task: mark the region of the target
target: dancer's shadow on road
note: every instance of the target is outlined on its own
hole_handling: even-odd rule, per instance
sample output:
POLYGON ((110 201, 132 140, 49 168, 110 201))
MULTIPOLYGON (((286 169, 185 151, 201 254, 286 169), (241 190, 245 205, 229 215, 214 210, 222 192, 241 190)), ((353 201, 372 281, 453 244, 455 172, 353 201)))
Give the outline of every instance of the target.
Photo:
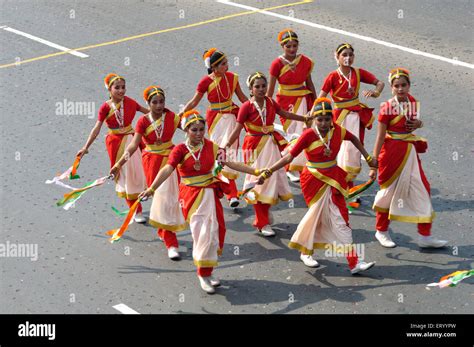
MULTIPOLYGON (((437 212, 446 212, 461 211, 465 210, 471 213, 474 209, 474 200, 450 199, 445 198, 441 195, 439 190, 435 188, 431 188, 431 199, 434 211, 437 212)), ((358 209, 354 210, 350 217, 351 218, 355 216, 366 216, 375 217, 375 213, 372 208, 375 197, 377 190, 372 187, 360 197, 362 201, 360 206, 358 209)), ((373 223, 375 224, 375 219, 373 223)))
POLYGON ((474 258, 474 245, 462 245, 458 244, 455 238, 455 234, 452 234, 453 239, 448 240, 447 246, 440 248, 421 248, 418 244, 418 233, 416 224, 410 223, 393 223, 390 228, 390 234, 392 239, 398 246, 394 248, 383 248, 375 238, 375 233, 373 230, 359 229, 353 229, 353 237, 354 243, 364 244, 367 247, 372 247, 377 248, 377 252, 385 253, 387 257, 391 258, 391 254, 398 254, 402 253, 407 249, 414 252, 418 252, 424 254, 439 254, 448 255, 461 258, 474 258), (393 231, 394 229, 399 231, 393 231))
MULTIPOLYGON (((264 238, 258 235, 252 235, 253 238, 262 238, 262 240, 257 239, 253 242, 242 244, 225 243, 223 254, 219 259, 219 266, 215 269, 219 270, 237 267, 250 264, 258 264, 262 262, 262 266, 268 266, 263 263, 280 259, 284 259, 290 261, 296 261, 298 258, 298 253, 290 249, 286 246, 288 240, 283 240, 277 237, 271 238, 264 238), (271 244, 271 248, 268 248, 264 243, 267 239, 271 244)), ((128 266, 122 267, 123 271, 118 272, 123 274, 144 273, 151 273, 155 274, 166 273, 191 273, 196 271, 193 264, 192 253, 192 241, 179 239, 180 249, 181 261, 177 262, 173 262, 166 257, 166 252, 162 244, 162 255, 157 255, 157 263, 170 265, 165 267, 150 267, 138 265, 136 266, 128 266)))
MULTIPOLYGON (((346 303, 353 303, 365 301, 365 296, 360 291, 376 288, 388 287, 400 285, 400 283, 352 286, 336 286, 326 281, 321 281, 330 287, 321 287, 320 283, 302 284, 295 284, 265 280, 246 279, 246 280, 230 280, 223 281, 223 286, 229 286, 229 288, 223 288, 218 290, 217 295, 223 295, 230 304, 235 306, 256 305, 268 305, 278 303, 287 304, 284 308, 279 309, 272 313, 279 314, 288 313, 322 301, 329 300, 346 303)), ((311 313, 318 313, 314 309, 311 313)))
POLYGON ((457 200, 447 199, 440 197, 433 197, 432 202, 433 208, 435 212, 441 212, 448 211, 450 212, 467 210, 471 215, 474 208, 474 200, 457 200))

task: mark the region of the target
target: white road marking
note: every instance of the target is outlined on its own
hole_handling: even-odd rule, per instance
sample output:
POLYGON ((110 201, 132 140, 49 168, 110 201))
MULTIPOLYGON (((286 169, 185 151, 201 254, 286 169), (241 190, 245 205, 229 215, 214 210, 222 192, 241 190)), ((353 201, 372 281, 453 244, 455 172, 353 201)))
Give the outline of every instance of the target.
POLYGON ((124 314, 140 314, 140 313, 132 309, 126 305, 122 303, 114 306, 113 307, 113 308, 124 314))
POLYGON ((216 0, 220 3, 250 10, 258 11, 259 13, 283 19, 297 23, 332 32, 381 45, 414 54, 437 60, 442 61, 456 65, 474 69, 474 64, 467 63, 456 59, 452 59, 437 55, 406 47, 381 40, 366 36, 353 33, 343 30, 334 28, 304 20, 268 11, 258 9, 254 7, 225 0, 216 0))
POLYGON ((2 26, 4 27, 0 27, 0 29, 11 32, 41 43, 59 50, 66 52, 70 54, 81 58, 85 58, 89 57, 89 56, 83 53, 69 49, 69 48, 62 46, 46 40, 32 35, 12 28, 7 26, 2 26))

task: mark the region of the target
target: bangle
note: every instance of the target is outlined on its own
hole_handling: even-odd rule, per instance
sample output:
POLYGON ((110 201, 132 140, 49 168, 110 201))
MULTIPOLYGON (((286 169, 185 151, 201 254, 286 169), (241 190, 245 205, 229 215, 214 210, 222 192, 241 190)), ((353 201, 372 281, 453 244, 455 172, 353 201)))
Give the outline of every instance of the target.
POLYGON ((272 174, 272 170, 270 169, 265 169, 263 173, 263 175, 265 179, 269 178, 272 174))
POLYGON ((373 161, 372 160, 373 158, 370 154, 365 158, 367 162, 373 161))
POLYGON ((149 188, 152 193, 156 192, 154 191, 156 190, 151 187, 149 187, 149 188))
POLYGON ((261 170, 257 169, 255 169, 254 172, 254 176, 260 176, 261 172, 261 170))

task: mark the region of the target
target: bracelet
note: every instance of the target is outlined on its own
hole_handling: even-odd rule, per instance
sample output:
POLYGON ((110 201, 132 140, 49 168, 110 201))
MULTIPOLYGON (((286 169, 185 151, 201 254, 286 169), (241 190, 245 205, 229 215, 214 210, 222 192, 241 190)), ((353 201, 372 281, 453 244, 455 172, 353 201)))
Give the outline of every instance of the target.
POLYGON ((261 171, 260 169, 255 169, 254 172, 254 176, 260 176, 262 172, 261 171))
POLYGON ((156 192, 154 191, 156 190, 151 187, 149 187, 149 188, 152 193, 156 192))
POLYGON ((269 178, 272 174, 272 170, 270 169, 265 169, 263 173, 263 175, 265 179, 269 178))
POLYGON ((365 158, 367 162, 373 161, 372 160, 373 158, 370 154, 365 158))

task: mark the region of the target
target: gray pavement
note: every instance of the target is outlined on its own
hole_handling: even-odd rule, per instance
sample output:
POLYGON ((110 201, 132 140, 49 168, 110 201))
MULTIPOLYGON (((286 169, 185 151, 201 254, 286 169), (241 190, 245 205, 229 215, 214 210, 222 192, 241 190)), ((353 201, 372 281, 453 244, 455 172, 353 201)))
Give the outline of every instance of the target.
MULTIPOLYGON (((453 288, 427 290, 424 286, 453 271, 472 268, 474 255, 472 170, 474 149, 472 135, 473 69, 459 66, 262 14, 247 14, 201 25, 83 50, 89 57, 84 59, 68 54, 41 59, 17 66, 1 68, 7 64, 58 52, 53 48, 0 29, 1 134, 0 161, 1 244, 37 244, 39 259, 0 257, 0 313, 119 313, 112 306, 122 303, 142 313, 474 313, 472 278, 453 288), (405 65, 413 74, 412 94, 422 102, 425 127, 417 133, 429 139, 429 151, 421 157, 432 187, 433 203, 437 216, 433 229, 434 235, 450 241, 450 248, 425 252, 416 246, 416 225, 393 222, 391 227, 398 248, 384 250, 373 237, 375 218, 371 206, 377 188, 373 187, 364 195, 362 209, 350 217, 355 242, 365 244, 366 259, 376 261, 377 265, 362 276, 351 276, 344 258, 326 258, 318 252, 319 269, 309 269, 302 264, 296 251, 288 249, 287 244, 306 209, 298 185, 291 185, 296 200, 293 209, 283 202, 274 209, 278 237, 266 239, 256 234, 252 227, 253 209, 249 206, 234 212, 226 208, 225 215, 228 229, 224 254, 215 273, 224 283, 214 296, 205 295, 199 288, 191 255, 192 241, 188 230, 179 237, 183 259, 177 263, 168 260, 164 246, 151 226, 133 224, 121 242, 110 245, 104 232, 122 223, 110 207, 126 208, 110 184, 89 192, 68 212, 54 206, 65 190, 60 187, 45 185, 44 181, 70 165, 95 122, 97 110, 107 96, 102 81, 106 73, 117 72, 127 78, 127 94, 142 103, 141 92, 145 86, 158 82, 167 92, 167 106, 175 111, 193 95, 196 85, 205 72, 201 57, 205 48, 216 46, 229 55, 232 71, 239 73, 244 91, 246 75, 256 70, 267 71, 270 63, 280 52, 275 36, 284 27, 293 27, 301 39, 301 51, 316 60, 313 78, 318 91, 325 75, 335 68, 332 52, 339 43, 349 41, 356 47, 356 65, 372 72, 385 82, 390 68, 405 65), (65 101, 94 103, 94 114, 57 115, 57 103, 65 101)), ((0 26, 8 26, 70 48, 84 47, 169 28, 179 27, 246 11, 213 1, 127 1, 122 2, 30 1, 0 1, 0 26)), ((362 1, 321 1, 272 10, 278 13, 367 36, 449 58, 474 63, 472 25, 473 4, 468 1, 362 1)), ((104 143, 104 130, 80 166, 81 181, 70 183, 75 186, 108 173, 109 163, 104 143)), ((263 8, 289 3, 281 0, 261 1, 239 0, 243 4, 263 8)), ((387 86, 380 99, 368 101, 374 107, 391 96, 387 86)), ((367 134, 366 146, 372 150, 375 134, 374 129, 367 134)), ((203 112, 208 105, 203 101, 199 108, 203 112)), ((184 138, 179 133, 176 143, 184 138)))

